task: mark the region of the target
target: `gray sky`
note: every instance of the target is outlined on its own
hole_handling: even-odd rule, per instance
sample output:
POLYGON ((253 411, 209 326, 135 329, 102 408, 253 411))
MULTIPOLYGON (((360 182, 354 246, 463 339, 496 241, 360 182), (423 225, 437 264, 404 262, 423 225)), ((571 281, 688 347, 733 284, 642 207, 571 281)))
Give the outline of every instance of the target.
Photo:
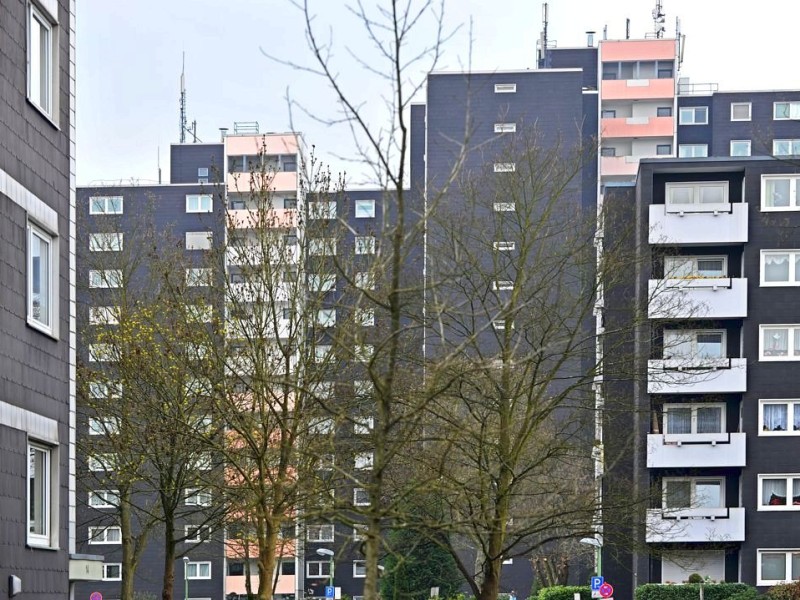
MULTIPOLYGON (((186 85, 189 122, 196 120, 199 140, 219 141, 219 127, 232 127, 233 121, 258 121, 262 132, 289 130, 291 123, 286 98, 287 92, 319 116, 335 118, 337 109, 323 80, 267 59, 261 51, 310 66, 301 13, 285 0, 81 0, 77 15, 77 173, 79 186, 113 181, 151 183, 157 179, 157 154, 160 148, 164 180, 168 181, 169 145, 179 140, 179 88, 182 51, 186 54, 186 85)), ((674 35, 676 16, 687 39, 681 74, 696 82, 717 82, 722 90, 800 88, 800 69, 795 65, 796 29, 800 19, 800 3, 796 0, 763 0, 753 3, 718 0, 663 0, 668 36, 674 35)), ((448 0, 445 6, 445 26, 454 33, 436 70, 462 70, 470 63, 477 70, 531 69, 535 63, 535 45, 541 29, 542 9, 540 0, 448 0)), ((350 0, 309 0, 321 38, 332 39, 333 56, 344 85, 365 107, 370 123, 385 123, 387 115, 381 96, 384 88, 380 79, 360 68, 349 52, 359 57, 375 56, 361 29, 346 9, 350 0)), ((654 0, 550 0, 550 37, 560 47, 585 45, 585 30, 602 31, 607 24, 609 40, 624 38, 626 16, 631 19, 631 36, 638 39, 651 29, 654 0)), ((336 157, 354 155, 349 131, 341 126, 327 127, 295 109, 293 123, 334 171, 347 170, 353 179, 363 178, 363 170, 336 157)), ((435 16, 427 16, 413 40, 420 47, 433 39, 435 16)), ((419 81, 424 71, 414 71, 411 78, 419 81)), ((370 7, 379 0, 363 0, 370 7)))

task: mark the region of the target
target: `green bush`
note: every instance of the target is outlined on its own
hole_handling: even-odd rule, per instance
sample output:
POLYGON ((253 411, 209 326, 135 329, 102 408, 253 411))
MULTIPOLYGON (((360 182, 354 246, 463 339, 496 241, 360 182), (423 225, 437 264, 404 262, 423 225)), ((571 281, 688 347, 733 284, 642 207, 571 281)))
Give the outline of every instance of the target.
MULTIPOLYGON (((665 585, 661 584, 646 584, 637 588, 635 592, 635 600, 699 600, 700 594, 700 584, 665 585)), ((704 585, 704 600, 732 600, 736 595, 738 600, 749 600, 757 595, 755 588, 741 583, 715 583, 704 585), (738 594, 749 594, 739 599, 738 594)))
POLYGON ((729 596, 728 600, 756 600, 759 596, 758 591, 754 588, 750 588, 737 592, 730 596, 729 596))
POLYGON ((800 600, 800 582, 793 582, 795 583, 782 584, 774 586, 768 589, 765 595, 769 600, 800 600))
POLYGON ((540 589, 536 600, 573 600, 574 593, 580 593, 582 600, 591 600, 591 591, 589 586, 553 586, 540 589))

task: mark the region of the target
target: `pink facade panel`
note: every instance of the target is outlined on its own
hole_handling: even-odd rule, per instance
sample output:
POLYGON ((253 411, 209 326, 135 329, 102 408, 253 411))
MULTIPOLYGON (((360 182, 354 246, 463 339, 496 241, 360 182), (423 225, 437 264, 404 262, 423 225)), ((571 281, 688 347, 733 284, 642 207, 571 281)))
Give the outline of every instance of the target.
POLYGON ((609 100, 664 99, 674 98, 675 94, 675 79, 648 79, 640 80, 636 79, 626 80, 603 80, 601 84, 601 100, 605 101, 609 100))
MULTIPOLYGON (((246 583, 246 576, 226 576, 225 583, 225 595, 232 593, 243 595, 247 594, 246 583)), ((278 594, 295 594, 295 577, 288 575, 280 575, 274 592, 278 594)), ((259 583, 259 578, 257 573, 250 575, 251 589, 253 593, 257 592, 259 583)))
POLYGON ((228 221, 229 225, 236 228, 250 229, 262 226, 269 228, 293 228, 297 227, 297 210, 293 209, 275 209, 266 211, 262 214, 255 210, 240 209, 242 210, 231 210, 227 211, 228 221), (259 222, 263 219, 264 223, 259 222))
POLYGON ((674 129, 674 117, 631 117, 629 118, 607 118, 601 120, 601 138, 609 138, 672 137, 674 129))
POLYGON ((600 46, 600 62, 621 61, 666 60, 675 59, 677 50, 677 43, 675 39, 650 39, 646 40, 635 40, 601 41, 600 46))
POLYGON ((225 138, 225 148, 226 156, 253 155, 259 154, 263 150, 264 154, 270 155, 285 154, 297 154, 299 145, 297 135, 293 134, 263 134, 265 135, 243 136, 232 135, 225 138))
POLYGON ((293 171, 282 171, 284 172, 268 173, 264 177, 259 174, 243 173, 228 173, 227 178, 227 188, 229 192, 248 193, 252 191, 258 192, 269 190, 275 192, 289 192, 296 191, 298 187, 298 173, 293 171))
POLYGON ((638 169, 639 159, 635 157, 601 157, 600 162, 600 171, 601 177, 622 176, 636 176, 638 169))

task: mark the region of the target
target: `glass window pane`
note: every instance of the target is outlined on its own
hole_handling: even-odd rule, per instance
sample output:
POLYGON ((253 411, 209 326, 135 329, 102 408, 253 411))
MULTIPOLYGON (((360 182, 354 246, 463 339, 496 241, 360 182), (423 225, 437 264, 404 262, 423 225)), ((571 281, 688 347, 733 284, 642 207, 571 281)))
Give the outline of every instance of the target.
POLYGON ((800 477, 796 477, 792 479, 792 505, 796 506, 800 505, 800 477))
POLYGON ((50 325, 50 277, 50 243, 32 231, 30 242, 31 246, 31 274, 31 317, 43 324, 50 325))
POLYGON ((786 558, 784 553, 763 553, 761 556, 761 580, 779 580, 781 581, 786 579, 786 558))
POLYGON ((47 519, 46 511, 47 503, 47 480, 48 476, 47 467, 47 451, 37 448, 29 447, 29 532, 36 535, 46 535, 47 519))
POLYGON ((791 580, 800 580, 800 553, 792 553, 791 560, 791 580))
POLYGON ((789 103, 783 102, 779 102, 774 104, 774 118, 779 119, 788 119, 790 115, 790 107, 789 103))
POLYGON ((793 406, 793 431, 800 431, 800 403, 795 403, 791 406, 793 406))
POLYGON ((779 506, 786 505, 786 498, 787 492, 786 483, 786 479, 765 479, 762 480, 762 505, 769 506, 779 506))
POLYGON ((697 410, 697 433, 720 433, 723 431, 722 422, 722 407, 699 407, 697 410))
POLYGON ((790 204, 790 179, 767 179, 765 187, 765 205, 769 207, 788 207, 790 204))
POLYGON ((720 481, 707 481, 698 481, 696 484, 696 492, 695 505, 699 507, 714 508, 722 506, 722 487, 720 481))
POLYGON ((763 407, 763 431, 787 431, 787 426, 788 408, 787 404, 765 404, 763 407))
POLYGON ((697 274, 704 277, 721 277, 725 275, 724 263, 724 259, 697 259, 697 274))
POLYGON ((691 258, 677 257, 665 257, 665 277, 670 278, 681 278, 688 277, 694 274, 694 262, 691 258))
POLYGON ((691 409, 687 408, 670 408, 667 412, 667 434, 691 434, 691 409))
POLYGON ((691 504, 691 482, 687 480, 680 480, 676 481, 667 481, 665 485, 665 508, 688 508, 691 504))
POLYGON ((724 356, 722 344, 722 333, 697 333, 697 355, 702 358, 721 358, 724 356))
POLYGON ((675 187, 670 187, 668 201, 672 204, 689 204, 693 203, 693 187, 675 187))
POLYGON ((693 353, 692 346, 692 337, 689 333, 678 331, 664 331, 664 339, 663 358, 668 359, 674 358, 678 359, 682 358, 687 359, 692 357, 693 353))
POLYGON ((769 282, 789 282, 789 274, 790 262, 788 253, 772 253, 764 255, 764 281, 769 282))
POLYGON ((765 356, 788 356, 788 329, 768 328, 763 329, 763 347, 765 356))

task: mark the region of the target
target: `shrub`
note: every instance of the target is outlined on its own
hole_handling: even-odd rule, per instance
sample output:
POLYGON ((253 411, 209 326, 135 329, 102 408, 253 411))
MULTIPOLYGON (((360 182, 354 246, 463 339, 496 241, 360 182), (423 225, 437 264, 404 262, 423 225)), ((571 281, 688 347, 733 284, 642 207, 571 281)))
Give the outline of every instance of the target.
POLYGON ((574 593, 580 593, 581 600, 591 600, 591 590, 589 586, 552 586, 540 589, 536 600, 573 600, 574 593))
POLYGON ((688 578, 687 582, 691 584, 696 584, 703 583, 703 576, 698 573, 692 573, 688 578))
POLYGON ((776 585, 767 590, 765 596, 770 600, 800 600, 800 581, 796 582, 776 585))
MULTIPOLYGON (((700 594, 700 584, 665 585, 657 584, 646 584, 637 588, 635 592, 635 600, 699 600, 700 594)), ((757 594, 755 588, 741 583, 718 583, 704 585, 704 600, 731 600, 736 594, 757 594)), ((744 596, 741 600, 747 600, 755 596, 744 596)), ((790 600, 782 598, 774 600, 790 600)))

